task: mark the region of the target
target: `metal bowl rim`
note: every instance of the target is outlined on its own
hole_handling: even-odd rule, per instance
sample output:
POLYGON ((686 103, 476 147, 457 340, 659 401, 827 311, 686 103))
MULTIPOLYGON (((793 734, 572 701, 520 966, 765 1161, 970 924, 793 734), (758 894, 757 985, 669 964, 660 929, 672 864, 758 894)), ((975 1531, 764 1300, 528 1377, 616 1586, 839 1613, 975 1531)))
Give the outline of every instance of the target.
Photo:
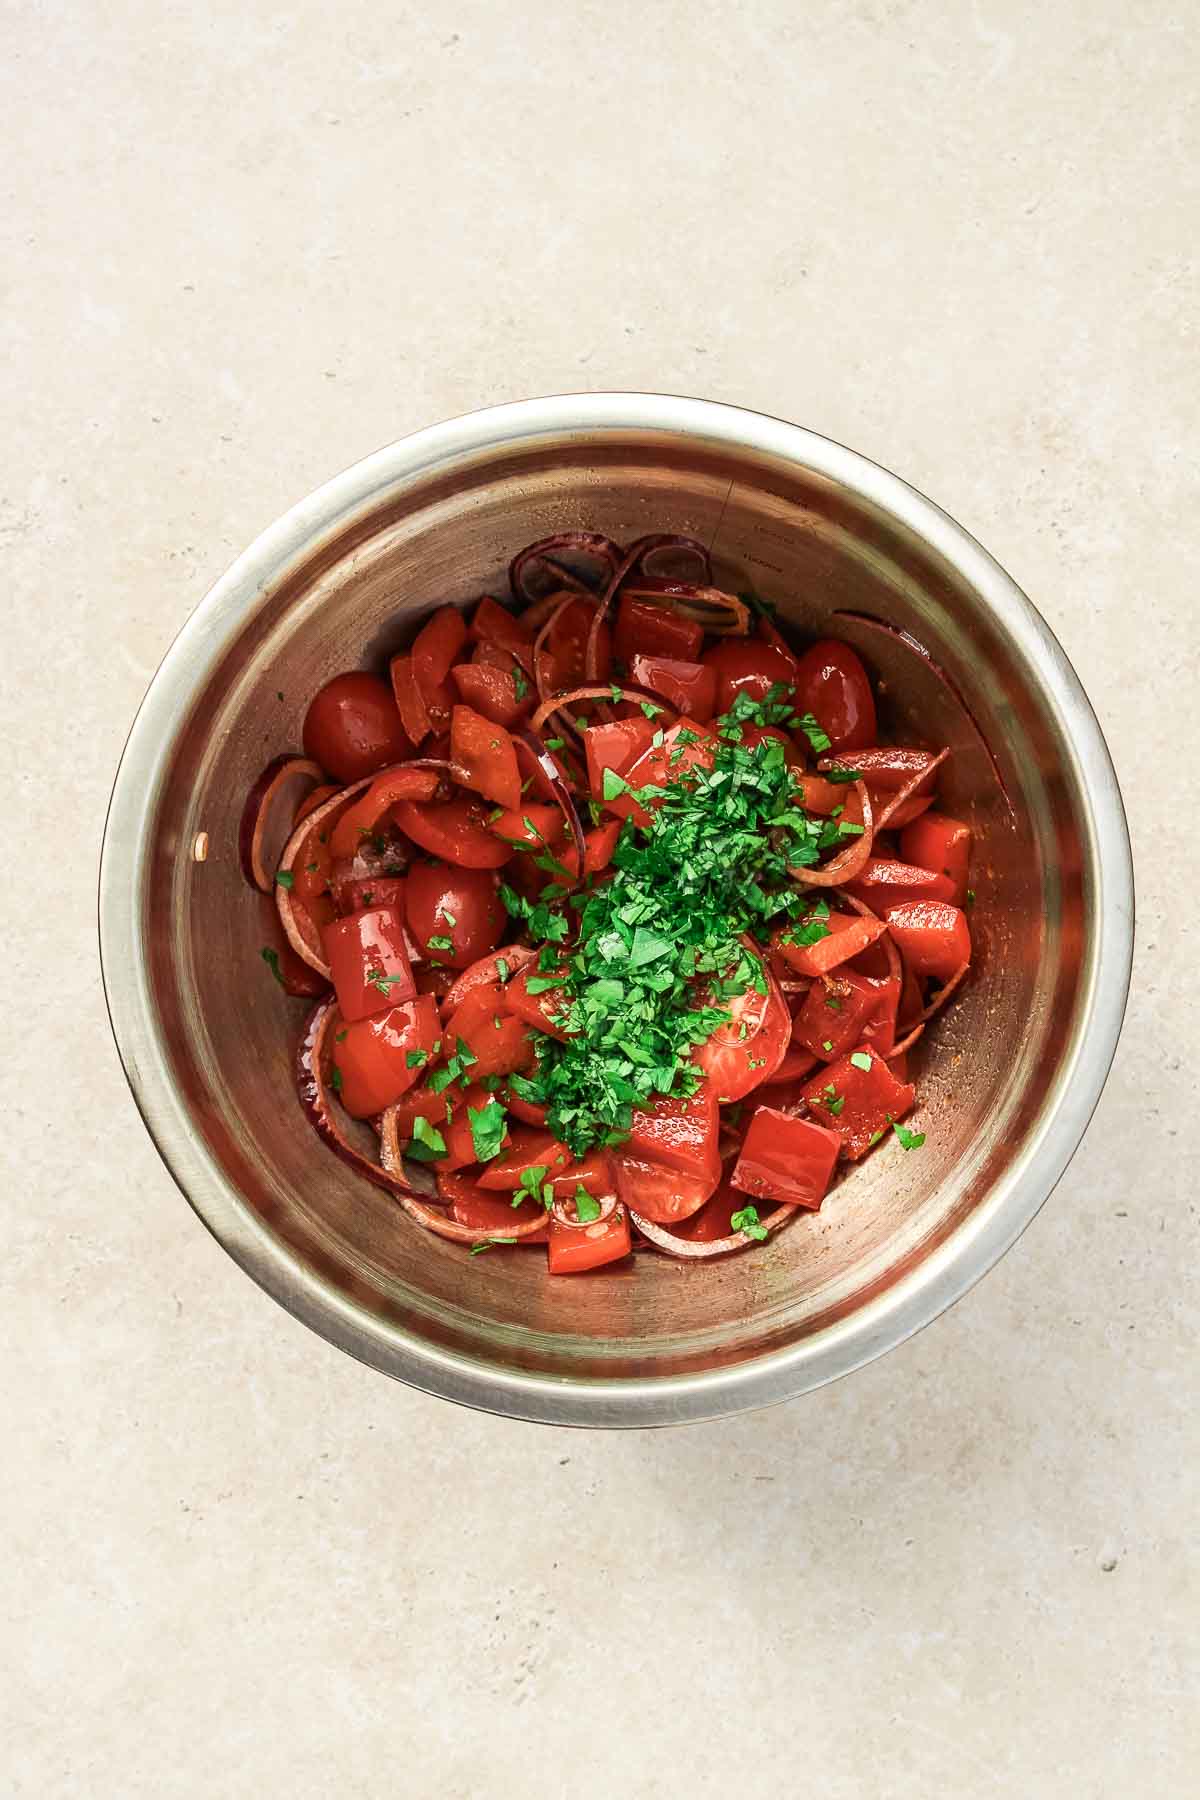
POLYGON ((113 1033, 134 1100, 170 1173, 203 1223, 250 1276, 294 1315, 354 1357, 431 1394, 508 1416, 573 1426, 651 1426, 717 1417, 791 1398, 859 1368, 929 1324, 988 1271, 1033 1219, 1068 1165, 1099 1098, 1118 1042, 1130 978, 1134 931, 1132 858, 1122 801, 1107 747, 1088 699, 1062 648, 1026 595, 975 539, 923 494, 864 456, 805 428, 724 403, 664 395, 614 392, 558 395, 481 409, 419 431, 375 452, 325 483, 266 529, 215 583, 181 629, 160 665, 135 718, 118 767, 105 825, 99 879, 99 934, 104 987, 113 1033), (1093 896, 1087 978, 1075 1030, 1048 1104, 1023 1147, 967 1221, 915 1269, 857 1311, 785 1350, 700 1374, 624 1380, 564 1379, 513 1371, 439 1348, 376 1318, 317 1276, 265 1229, 193 1131, 158 1037, 140 944, 138 910, 147 833, 174 726, 215 661, 273 582, 348 518, 364 514, 393 487, 468 454, 503 451, 526 437, 588 435, 680 433, 711 444, 762 453, 819 473, 894 517, 949 563, 985 604, 1069 744, 1093 896))

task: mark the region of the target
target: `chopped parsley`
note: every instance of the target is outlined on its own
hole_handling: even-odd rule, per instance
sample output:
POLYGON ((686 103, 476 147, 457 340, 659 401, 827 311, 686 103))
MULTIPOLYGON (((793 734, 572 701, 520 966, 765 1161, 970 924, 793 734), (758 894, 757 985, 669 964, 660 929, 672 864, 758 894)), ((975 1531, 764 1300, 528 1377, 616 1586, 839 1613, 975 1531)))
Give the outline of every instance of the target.
POLYGON ((447 936, 438 934, 431 936, 427 939, 427 947, 434 950, 445 951, 452 951, 454 947, 452 939, 447 936))
POLYGON ((768 1235, 766 1227, 760 1222, 757 1207, 748 1205, 733 1214, 730 1221, 731 1229, 736 1232, 741 1232, 757 1240, 764 1240, 768 1235))
POLYGON ((374 986, 383 996, 388 997, 392 987, 398 984, 405 985, 411 985, 411 975, 407 971, 387 976, 382 969, 376 969, 368 972, 367 979, 368 985, 374 986))
POLYGON ((831 739, 812 713, 808 712, 799 719, 799 726, 807 738, 814 753, 820 754, 831 749, 831 739))
POLYGON ((422 1048, 406 1052, 406 1068, 421 1068, 428 1060, 428 1052, 422 1048))
POLYGON ((416 1161, 430 1161, 445 1156, 447 1152, 447 1146, 443 1135, 425 1118, 418 1116, 413 1122, 413 1137, 405 1153, 416 1161))
POLYGON ((277 951, 269 946, 264 946, 260 952, 262 958, 270 969, 275 979, 281 986, 286 987, 280 964, 280 959, 277 951))
POLYGON ((917 1149, 923 1146, 926 1140, 924 1132, 914 1132, 908 1129, 889 1116, 889 1121, 892 1125, 893 1131, 905 1151, 917 1149))
POLYGON ((549 1170, 546 1165, 533 1165, 522 1170, 519 1177, 518 1185, 513 1194, 511 1205, 515 1208, 527 1200, 532 1200, 541 1205, 548 1211, 553 1203, 553 1191, 551 1183, 546 1179, 549 1170))
POLYGON ((295 878, 293 871, 283 870, 276 871, 275 880, 276 884, 286 890, 293 889, 295 878))
POLYGON ((601 1211, 600 1204, 580 1182, 576 1188, 573 1196, 577 1219, 582 1223, 589 1223, 599 1218, 601 1211))
POLYGON ((513 1245, 518 1241, 515 1237, 507 1236, 496 1236, 488 1239, 473 1246, 468 1253, 472 1257, 483 1253, 493 1247, 500 1245, 513 1245))
POLYGON ((476 1159, 479 1163, 489 1161, 499 1154, 507 1131, 507 1116, 504 1107, 494 1099, 489 1099, 482 1107, 476 1108, 468 1105, 467 1112, 476 1159))
POLYGON ((852 1053, 849 1059, 851 1065, 860 1070, 869 1072, 872 1067, 872 1059, 869 1053, 860 1051, 852 1053))

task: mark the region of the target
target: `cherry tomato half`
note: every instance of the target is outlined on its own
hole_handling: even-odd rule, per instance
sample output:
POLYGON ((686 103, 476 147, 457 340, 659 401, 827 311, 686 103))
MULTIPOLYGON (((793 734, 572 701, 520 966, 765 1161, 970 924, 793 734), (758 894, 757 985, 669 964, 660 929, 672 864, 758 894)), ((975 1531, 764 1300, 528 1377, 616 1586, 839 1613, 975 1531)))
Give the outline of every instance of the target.
POLYGON ((405 902, 408 926, 422 953, 451 968, 464 969, 496 947, 507 924, 507 914, 498 896, 496 876, 489 870, 457 867, 440 860, 414 863, 407 876, 405 902))
POLYGON ((304 752, 343 784, 354 782, 411 755, 413 747, 403 727, 390 688, 378 677, 363 671, 348 671, 333 678, 315 695, 308 708, 303 727, 304 752))
POLYGON ((860 659, 852 649, 837 640, 819 640, 800 658, 795 675, 797 708, 802 713, 812 713, 827 734, 834 750, 866 747, 876 742, 876 717, 874 701, 867 673, 860 659))

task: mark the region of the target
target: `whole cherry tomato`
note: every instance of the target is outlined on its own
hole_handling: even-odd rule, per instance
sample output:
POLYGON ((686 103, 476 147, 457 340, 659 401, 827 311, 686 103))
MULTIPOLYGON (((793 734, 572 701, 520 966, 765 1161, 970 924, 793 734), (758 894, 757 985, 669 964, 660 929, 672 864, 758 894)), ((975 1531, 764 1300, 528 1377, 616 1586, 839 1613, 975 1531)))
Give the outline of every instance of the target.
POLYGON ((349 671, 335 677, 316 693, 308 708, 302 730, 305 753, 343 784, 354 782, 411 755, 413 746, 404 730, 391 690, 381 679, 364 671, 349 671))
POLYGON ((860 658, 845 644, 835 640, 819 640, 800 658, 795 675, 797 709, 802 713, 812 713, 827 734, 834 750, 863 748, 876 742, 876 712, 869 679, 860 658))
POLYGON ((507 923, 507 913, 498 896, 496 876, 489 870, 453 866, 441 861, 415 862, 407 875, 405 903, 408 926, 422 953, 449 967, 464 969, 497 946, 507 923))
POLYGON ((770 644, 751 639, 728 638, 721 641, 705 653, 701 660, 703 665, 714 670, 716 675, 715 709, 718 715, 729 710, 738 694, 744 693, 751 700, 763 700, 773 685, 778 684, 789 691, 779 697, 787 700, 796 678, 796 663, 794 658, 770 644))

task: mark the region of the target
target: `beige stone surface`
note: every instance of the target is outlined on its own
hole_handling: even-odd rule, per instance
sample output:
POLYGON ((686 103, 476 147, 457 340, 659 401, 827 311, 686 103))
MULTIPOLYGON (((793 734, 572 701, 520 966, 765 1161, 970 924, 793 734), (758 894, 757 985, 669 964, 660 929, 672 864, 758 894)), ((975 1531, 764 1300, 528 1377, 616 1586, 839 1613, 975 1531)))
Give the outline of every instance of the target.
POLYGON ((1168 0, 813 0, 376 4, 13 0, 4 17, 2 740, 10 800, 1 869, 11 1016, 0 1273, 5 1433, 0 1793, 47 1796, 570 1796, 1119 1796, 1196 1791, 1196 936, 1197 80, 1195 17, 1168 0), (1130 808, 1140 879, 1139 949, 1129 1020, 1108 1091, 1068 1178, 1003 1266, 919 1339, 838 1386, 777 1411, 669 1434, 575 1435, 469 1415, 390 1384, 309 1335, 246 1281, 184 1207, 141 1129, 108 1040, 94 944, 93 879, 106 797, 125 730, 159 655, 226 561, 292 500, 362 453, 426 422, 497 399, 592 386, 700 393, 774 411, 846 441, 906 475, 973 529, 1034 597, 1074 659, 1111 741, 1130 808))

